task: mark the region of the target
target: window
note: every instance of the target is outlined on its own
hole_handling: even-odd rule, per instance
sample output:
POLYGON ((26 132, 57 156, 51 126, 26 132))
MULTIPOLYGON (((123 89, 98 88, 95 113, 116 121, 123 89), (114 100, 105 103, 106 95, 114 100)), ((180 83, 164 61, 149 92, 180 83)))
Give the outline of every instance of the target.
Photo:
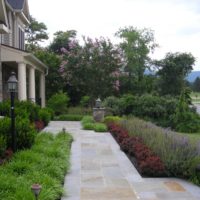
POLYGON ((18 29, 19 33, 18 31, 19 35, 19 38, 18 36, 19 42, 19 49, 24 50, 25 50, 24 39, 25 41, 24 35, 24 31, 20 28, 18 29))

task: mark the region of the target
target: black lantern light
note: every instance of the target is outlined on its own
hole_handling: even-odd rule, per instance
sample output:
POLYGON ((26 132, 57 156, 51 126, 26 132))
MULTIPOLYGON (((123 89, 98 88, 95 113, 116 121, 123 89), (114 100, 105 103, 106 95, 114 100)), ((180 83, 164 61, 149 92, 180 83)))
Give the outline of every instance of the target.
POLYGON ((16 92, 17 91, 17 87, 18 81, 17 81, 15 72, 12 72, 10 77, 9 78, 7 82, 8 84, 8 88, 9 92, 16 92))

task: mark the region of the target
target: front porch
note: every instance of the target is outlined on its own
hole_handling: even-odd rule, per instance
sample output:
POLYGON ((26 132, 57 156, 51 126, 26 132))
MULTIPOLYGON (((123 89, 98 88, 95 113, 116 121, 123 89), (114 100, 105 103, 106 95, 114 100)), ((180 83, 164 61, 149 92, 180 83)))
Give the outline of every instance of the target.
POLYGON ((32 102, 36 102, 36 100, 40 99, 42 108, 43 107, 45 107, 45 78, 48 69, 46 65, 45 65, 34 56, 31 54, 8 46, 2 45, 1 48, 1 61, 2 63, 0 71, 0 101, 10 98, 7 89, 7 81, 12 71, 16 73, 18 81, 18 100, 31 100, 32 102))

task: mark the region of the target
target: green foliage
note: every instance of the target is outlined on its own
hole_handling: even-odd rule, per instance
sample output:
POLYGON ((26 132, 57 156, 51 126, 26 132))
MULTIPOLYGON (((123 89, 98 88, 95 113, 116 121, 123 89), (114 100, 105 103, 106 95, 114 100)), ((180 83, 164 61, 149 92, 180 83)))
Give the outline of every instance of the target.
POLYGON ((149 119, 155 121, 155 122, 164 126, 170 126, 171 122, 171 117, 174 113, 176 108, 177 103, 176 99, 170 96, 164 96, 160 97, 155 95, 147 94, 146 94, 139 96, 135 96, 131 94, 128 94, 124 95, 120 98, 113 97, 109 97, 104 100, 105 104, 104 104, 107 109, 113 112, 112 113, 112 114, 125 115, 133 115, 137 116, 141 118, 149 119))
POLYGON ((159 83, 160 93, 164 95, 168 94, 173 95, 180 95, 185 86, 185 80, 186 76, 190 73, 193 68, 193 66, 195 63, 195 58, 189 53, 167 53, 164 59, 161 60, 154 63, 159 67, 159 70, 157 74, 159 75, 160 79, 159 83))
POLYGON ((97 132, 106 132, 107 130, 107 126, 103 123, 95 123, 94 126, 94 131, 97 132))
POLYGON ((95 122, 92 116, 84 116, 82 119, 81 123, 83 127, 84 130, 93 130, 97 132, 106 132, 107 130, 107 126, 105 124, 101 123, 95 123, 95 122))
POLYGON ((7 147, 7 143, 5 135, 1 135, 0 133, 0 158, 2 156, 5 151, 7 147))
POLYGON ((80 105, 83 107, 89 107, 90 106, 90 102, 91 100, 89 96, 84 96, 81 98, 80 105))
POLYGON ((138 137, 142 138, 143 142, 157 154, 161 159, 164 163, 167 170, 169 176, 173 176, 185 178, 191 178, 195 175, 193 171, 195 167, 195 160, 198 156, 198 150, 196 144, 190 141, 189 138, 181 134, 164 129, 160 128, 153 124, 145 122, 136 118, 131 117, 129 119, 121 121, 120 124, 128 131, 130 135, 138 136, 138 137))
POLYGON ((149 67, 150 60, 149 53, 153 51, 157 45, 154 41, 154 34, 152 30, 146 29, 141 29, 141 30, 130 26, 119 30, 115 35, 122 39, 122 43, 121 41, 120 46, 121 47, 124 53, 124 60, 126 61, 124 67, 125 65, 124 70, 126 73, 124 81, 122 83, 121 87, 123 88, 124 92, 129 93, 133 91, 136 92, 140 92, 144 85, 144 73, 145 69, 149 67))
POLYGON ((52 111, 53 109, 56 115, 63 114, 67 112, 67 110, 69 99, 68 95, 65 93, 60 92, 55 94, 48 100, 48 107, 52 109, 52 111))
POLYGON ((123 95, 120 99, 120 102, 119 107, 120 105, 121 114, 130 115, 128 114, 133 114, 135 105, 137 102, 136 97, 134 95, 130 94, 125 94, 127 95, 123 95))
POLYGON ((90 108, 76 107, 69 107, 67 111, 67 114, 71 114, 84 115, 91 115, 92 113, 92 109, 90 108))
POLYGON ((69 30, 64 32, 62 31, 58 31, 53 35, 55 36, 52 43, 51 43, 49 47, 50 51, 52 51, 57 54, 61 54, 62 52, 62 48, 64 48, 68 50, 69 50, 69 45, 70 41, 76 37, 76 31, 74 30, 69 30))
POLYGON ((35 130, 34 126, 30 125, 30 123, 29 119, 25 118, 22 118, 18 116, 17 118, 16 116, 16 127, 17 143, 17 149, 23 149, 30 148, 34 143, 36 134, 36 130, 35 130))
POLYGON ((84 116, 82 120, 81 121, 82 124, 90 123, 94 123, 95 122, 92 116, 84 116))
POLYGON ((94 130, 95 124, 90 122, 85 123, 81 124, 83 125, 83 129, 86 130, 94 130))
POLYGON ((83 115, 71 114, 62 114, 64 115, 60 115, 54 118, 54 120, 65 121, 81 121, 83 117, 83 115))
MULTIPOLYGON (((34 112, 38 109, 35 110, 36 106, 29 102, 20 102, 22 103, 16 102, 17 109, 16 116, 16 125, 17 145, 17 149, 21 149, 28 148, 34 143, 34 139, 36 134, 35 128, 31 125, 28 116, 33 120, 34 120, 34 116, 35 118, 37 114, 34 112)), ((11 146, 11 140, 10 127, 11 125, 10 118, 4 117, 6 118, 1 119, 0 122, 0 135, 2 135, 7 142, 7 147, 10 146, 11 146)))
POLYGON ((10 101, 2 101, 4 102, 0 102, 0 114, 3 116, 10 116, 10 101))
POLYGON ((87 38, 83 37, 84 45, 80 45, 76 39, 72 40, 69 45, 70 49, 63 49, 63 61, 60 67, 60 71, 64 80, 67 85, 67 89, 68 93, 72 98, 72 102, 80 102, 80 98, 85 95, 90 96, 92 101, 99 96, 102 98, 114 93, 119 89, 117 80, 119 75, 119 69, 121 66, 120 52, 118 48, 112 44, 110 40, 103 38, 92 40, 91 38, 87 38))
POLYGON ((200 92, 200 77, 197 77, 192 85, 192 87, 193 91, 198 92, 200 92))
POLYGON ((192 111, 191 110, 189 106, 191 102, 191 98, 190 98, 188 90, 184 90, 181 94, 179 100, 179 102, 175 111, 175 113, 172 117, 173 125, 174 129, 180 132, 185 132, 192 133, 200 131, 200 116, 196 113, 192 111))
POLYGON ((61 61, 61 59, 57 55, 52 52, 49 52, 49 51, 45 49, 46 50, 42 49, 44 50, 39 50, 34 53, 35 56, 48 66, 48 75, 47 75, 45 80, 48 87, 46 87, 46 97, 48 100, 51 96, 64 88, 64 84, 61 77, 59 72, 59 68, 61 61))
POLYGON ((0 158, 2 154, 3 154, 7 147, 9 142, 10 132, 10 127, 11 123, 10 118, 5 117, 1 119, 0 120, 0 158))
POLYGON ((123 119, 121 117, 115 116, 106 116, 104 119, 104 123, 108 125, 108 124, 113 123, 117 123, 121 121, 123 119))
POLYGON ((114 96, 110 96, 106 98, 105 98, 103 102, 103 106, 106 108, 106 112, 107 114, 120 115, 120 103, 119 98, 118 98, 114 96))
POLYGON ((15 115, 18 116, 25 118, 31 119, 29 120, 32 122, 33 122, 38 119, 38 113, 40 108, 39 106, 35 104, 30 101, 16 101, 15 106, 15 115))
POLYGON ((6 117, 2 118, 0 120, 0 135, 7 136, 10 132, 11 121, 10 118, 6 117))
POLYGON ((70 146, 72 141, 72 137, 70 135, 61 133, 55 137, 48 133, 43 133, 37 136, 35 145, 29 150, 20 151, 16 153, 12 161, 6 164, 0 168, 0 199, 9 200, 13 199, 18 200, 26 199, 33 200, 34 197, 29 187, 34 183, 38 183, 42 185, 42 190, 40 194, 40 198, 44 200, 53 200, 58 199, 61 197, 63 190, 62 191, 63 185, 64 177, 66 173, 69 169, 69 164, 70 146))
POLYGON ((49 109, 45 108, 43 108, 39 110, 38 115, 38 119, 43 121, 45 125, 47 125, 51 119, 51 112, 50 114, 49 109))
POLYGON ((45 24, 43 22, 39 22, 34 18, 31 16, 30 20, 30 24, 29 25, 26 29, 26 43, 27 41, 26 47, 28 51, 33 51, 37 49, 39 44, 39 42, 41 42, 48 39, 48 34, 46 32, 47 28, 45 24))

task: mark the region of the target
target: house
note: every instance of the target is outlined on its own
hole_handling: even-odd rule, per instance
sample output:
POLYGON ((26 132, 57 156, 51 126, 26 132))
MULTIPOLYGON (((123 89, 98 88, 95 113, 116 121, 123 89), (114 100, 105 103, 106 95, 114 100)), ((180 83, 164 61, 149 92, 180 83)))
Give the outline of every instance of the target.
POLYGON ((25 28, 30 22, 30 16, 29 11, 28 0, 0 0, 0 101, 8 98, 9 96, 7 89, 7 81, 12 71, 16 73, 18 81, 18 94, 17 96, 18 100, 31 100, 32 102, 36 102, 36 98, 41 100, 41 106, 44 107, 45 105, 45 77, 48 71, 48 67, 44 64, 32 54, 25 50, 25 28), (36 81, 36 77, 39 77, 38 85, 36 85, 36 81), (36 94, 36 86, 38 86, 39 90, 38 94, 36 94))

